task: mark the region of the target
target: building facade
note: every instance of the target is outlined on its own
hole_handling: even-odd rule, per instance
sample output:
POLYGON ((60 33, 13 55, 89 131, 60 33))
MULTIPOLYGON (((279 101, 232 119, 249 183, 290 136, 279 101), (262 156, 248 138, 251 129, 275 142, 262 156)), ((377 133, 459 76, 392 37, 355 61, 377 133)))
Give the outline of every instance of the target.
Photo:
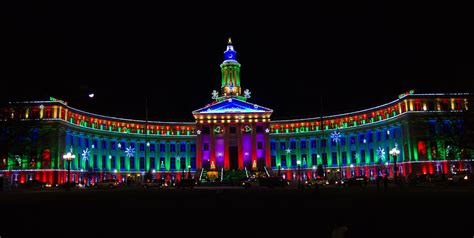
POLYGON ((240 66, 230 38, 220 67, 222 74, 221 89, 213 91, 211 103, 192 112, 194 122, 169 122, 133 120, 93 114, 71 107, 66 102, 53 98, 43 101, 13 102, 0 110, 1 129, 0 134, 0 173, 4 176, 10 176, 12 181, 22 183, 29 179, 36 179, 52 183, 62 183, 66 181, 67 163, 62 159, 65 153, 70 152, 76 156, 71 163, 72 179, 77 182, 94 183, 105 178, 116 178, 120 180, 141 180, 147 172, 166 179, 179 180, 187 173, 192 173, 195 178, 208 171, 214 171, 220 176, 231 171, 264 171, 269 175, 278 173, 288 179, 293 179, 300 174, 305 179, 315 178, 321 167, 325 176, 348 177, 363 175, 372 178, 383 175, 393 176, 396 170, 399 175, 449 173, 454 169, 471 169, 473 151, 468 149, 460 135, 473 128, 465 123, 473 116, 469 107, 474 95, 467 93, 429 93, 419 94, 412 91, 400 95, 396 100, 376 107, 344 114, 292 120, 270 120, 273 110, 248 101, 251 95, 250 90, 242 90, 240 82, 240 66), (399 151, 398 156, 392 156, 389 152, 395 149, 399 151))

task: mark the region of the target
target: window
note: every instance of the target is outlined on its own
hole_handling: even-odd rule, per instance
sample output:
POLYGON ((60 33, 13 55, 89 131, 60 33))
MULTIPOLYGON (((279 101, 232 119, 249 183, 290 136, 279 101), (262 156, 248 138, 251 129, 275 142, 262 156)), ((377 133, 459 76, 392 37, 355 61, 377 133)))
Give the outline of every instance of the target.
POLYGON ((305 149, 306 147, 306 141, 305 140, 301 140, 300 143, 300 145, 301 149, 305 149))
POLYGON ((150 168, 151 170, 156 169, 156 164, 155 157, 150 157, 150 168))
POLYGON ((87 137, 85 140, 85 147, 89 147, 89 140, 87 137))
POLYGON ((340 140, 341 145, 345 145, 346 144, 345 139, 345 137, 341 137, 340 140))
POLYGON ((107 141, 102 141, 102 149, 107 149, 107 141))
POLYGON ((140 151, 144 151, 145 149, 145 145, 142 143, 140 143, 140 151))
POLYGON ((93 167, 94 169, 98 169, 99 163, 97 156, 98 155, 93 155, 93 161, 94 159, 93 163, 93 167))
POLYGON ((260 151, 263 147, 263 143, 262 142, 258 142, 257 145, 257 147, 260 151))
POLYGON ((368 134, 367 132, 367 140, 369 143, 373 142, 373 135, 370 131, 368 134))
POLYGON ((311 161, 313 165, 316 165, 317 163, 317 154, 311 154, 311 161))
POLYGON ((271 156, 271 167, 274 167, 272 168, 276 167, 276 156, 271 156))
POLYGON ((183 170, 187 169, 186 166, 186 159, 185 158, 181 158, 180 161, 180 169, 183 170))
POLYGON ((144 157, 140 157, 139 168, 140 170, 144 170, 145 168, 145 158, 144 157))
POLYGON ((114 156, 112 156, 111 161, 111 169, 116 169, 116 157, 114 156))
POLYGON ((185 152, 186 150, 186 144, 185 143, 181 143, 180 146, 180 150, 181 152, 185 152))
POLYGON ((195 157, 191 157, 190 161, 191 165, 191 168, 194 169, 196 168, 196 158, 195 157))
POLYGON ((120 157, 120 169, 123 170, 124 170, 125 166, 125 157, 120 157))
POLYGON ((374 159, 374 149, 370 149, 370 161, 368 161, 372 163, 375 162, 374 159))
POLYGON ((172 157, 170 159, 170 170, 175 170, 176 168, 176 158, 172 157))
POLYGON ((338 165, 337 158, 337 153, 336 152, 332 152, 332 159, 331 157, 332 161, 332 165, 338 165))
POLYGON ((321 147, 325 148, 326 147, 326 143, 327 143, 326 139, 322 139, 321 142, 321 147))
POLYGON ((191 152, 195 152, 196 150, 196 145, 195 144, 191 144, 191 149, 190 147, 191 151, 191 152))
POLYGON ((306 166, 307 164, 311 162, 311 158, 308 159, 306 155, 307 154, 301 154, 301 160, 302 158, 301 164, 302 166, 306 166))
POLYGON ((258 133, 262 133, 263 131, 263 127, 261 126, 257 126, 256 129, 257 134, 258 133))
POLYGON ((130 143, 130 147, 133 148, 135 148, 135 143, 130 143))
POLYGON ((351 145, 355 144, 355 136, 351 136, 350 139, 350 143, 351 145))
POLYGON ((365 136, 363 135, 365 134, 361 134, 360 136, 359 134, 359 142, 360 144, 364 143, 365 136))
POLYGON ((296 141, 291 141, 290 144, 290 149, 294 150, 295 148, 296 150, 296 141))
POLYGON ((94 148, 98 148, 98 141, 97 140, 93 140, 93 146, 94 148))
POLYGON ((114 142, 111 142, 111 149, 114 150, 116 149, 116 142, 112 141, 114 142))
POLYGON ((366 162, 365 155, 365 150, 361 150, 360 155, 361 153, 361 163, 365 163, 366 162))
POLYGON ((81 137, 77 137, 77 140, 78 144, 77 142, 78 146, 82 146, 82 138, 81 137))
POLYGON ((291 155, 291 161, 289 162, 291 162, 290 166, 293 167, 295 167, 297 164, 296 159, 296 155, 291 155))
POLYGON ((210 128, 208 127, 204 127, 202 133, 203 134, 210 134, 210 128))
POLYGON ((120 142, 121 148, 121 150, 125 150, 125 142, 120 142))
POLYGON ((170 144, 170 152, 175 152, 176 150, 176 145, 174 144, 170 144))
POLYGON ((106 170, 107 166, 107 162, 106 157, 105 155, 102 155, 102 170, 106 170))
POLYGON ((164 143, 161 143, 160 146, 160 152, 165 152, 166 151, 166 147, 164 143))
POLYGON ((356 158, 356 151, 351 151, 351 162, 352 164, 356 164, 357 163, 356 158))
POLYGON ((286 155, 281 155, 280 161, 281 165, 281 167, 286 167, 286 155))
POLYGON ((286 148, 286 143, 284 142, 280 142, 280 146, 281 150, 285 150, 286 148))
POLYGON ((322 164, 327 166, 328 164, 327 153, 322 153, 322 164))
POLYGON ((380 141, 381 139, 381 133, 379 130, 377 133, 377 141, 380 141))
POLYGON ((229 132, 230 130, 230 134, 236 134, 236 127, 230 127, 229 132))
POLYGON ((347 154, 344 150, 344 152, 342 152, 342 163, 343 165, 347 165, 347 154))
POLYGON ((311 140, 311 148, 316 148, 316 140, 311 140))
POLYGON ((151 152, 155 152, 155 144, 150 144, 150 150, 151 152))
POLYGON ((164 157, 160 157, 160 161, 159 165, 158 165, 160 170, 164 170, 165 168, 165 158, 164 157))
POLYGON ((275 150, 275 145, 276 147, 275 142, 271 142, 270 146, 271 144, 271 150, 275 150))
POLYGON ((204 143, 203 146, 204 148, 203 149, 204 151, 208 151, 209 149, 209 144, 208 143, 204 143))
POLYGON ((385 136, 386 134, 385 139, 388 140, 390 139, 390 135, 391 131, 389 130, 387 130, 385 134, 385 136))
POLYGON ((135 170, 135 161, 134 157, 131 157, 129 158, 130 162, 129 160, 130 164, 129 162, 130 166, 130 170, 135 170))

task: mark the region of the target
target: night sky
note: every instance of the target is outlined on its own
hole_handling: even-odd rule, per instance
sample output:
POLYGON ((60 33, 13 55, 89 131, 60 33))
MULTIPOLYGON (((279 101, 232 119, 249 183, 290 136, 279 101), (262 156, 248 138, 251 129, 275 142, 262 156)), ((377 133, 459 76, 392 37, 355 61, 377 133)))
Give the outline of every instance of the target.
POLYGON ((245 4, 239 1, 223 1, 218 5, 196 1, 192 4, 179 1, 153 1, 162 3, 138 3, 134 1, 101 3, 97 1, 66 3, 71 1, 7 1, 13 4, 0 6, 1 46, 0 55, 2 59, 0 74, 2 81, 1 103, 18 100, 46 99, 52 96, 67 101, 73 107, 105 115, 141 119, 145 118, 145 97, 149 97, 149 120, 182 121, 193 121, 191 112, 211 102, 211 91, 220 88, 220 67, 228 36, 232 36, 238 60, 241 64, 241 82, 243 89, 251 89, 252 95, 250 102, 274 109, 273 119, 289 119, 321 115, 321 97, 324 115, 367 108, 394 100, 402 92, 413 89, 419 92, 474 92, 474 41, 472 35, 473 14, 468 6, 436 5, 391 5, 380 1, 370 2, 353 1, 347 5, 337 1, 309 2, 304 4, 288 3, 245 4), (87 98, 90 92, 96 93, 94 99, 87 98))

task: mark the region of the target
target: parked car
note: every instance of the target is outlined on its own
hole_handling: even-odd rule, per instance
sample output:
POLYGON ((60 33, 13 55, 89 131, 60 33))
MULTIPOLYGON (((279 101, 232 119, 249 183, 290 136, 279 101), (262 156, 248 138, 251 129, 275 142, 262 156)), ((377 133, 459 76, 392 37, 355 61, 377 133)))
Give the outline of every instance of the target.
POLYGON ((39 181, 41 180, 27 180, 25 183, 21 184, 21 187, 24 188, 32 189, 37 188, 37 189, 50 188, 51 186, 51 184, 44 182, 39 181))
POLYGON ((470 183, 472 180, 472 174, 467 170, 460 170, 458 171, 453 171, 453 173, 449 175, 448 176, 447 180, 451 183, 470 183))
POLYGON ((152 180, 144 181, 143 186, 144 189, 156 187, 156 188, 160 188, 167 187, 166 181, 163 179, 154 179, 152 180))
POLYGON ((119 181, 115 179, 105 179, 107 180, 100 181, 94 184, 96 185, 93 185, 97 188, 115 188, 119 186, 119 181))

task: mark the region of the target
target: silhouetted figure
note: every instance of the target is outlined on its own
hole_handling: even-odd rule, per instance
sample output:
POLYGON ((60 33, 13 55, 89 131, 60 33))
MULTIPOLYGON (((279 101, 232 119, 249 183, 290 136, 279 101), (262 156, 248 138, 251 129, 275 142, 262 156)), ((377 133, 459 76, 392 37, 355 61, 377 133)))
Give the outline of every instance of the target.
POLYGON ((387 191, 388 185, 388 177, 385 175, 383 180, 384 184, 384 192, 387 191))
POLYGON ((381 190, 380 189, 380 183, 381 177, 379 176, 377 176, 376 181, 377 191, 381 190))

